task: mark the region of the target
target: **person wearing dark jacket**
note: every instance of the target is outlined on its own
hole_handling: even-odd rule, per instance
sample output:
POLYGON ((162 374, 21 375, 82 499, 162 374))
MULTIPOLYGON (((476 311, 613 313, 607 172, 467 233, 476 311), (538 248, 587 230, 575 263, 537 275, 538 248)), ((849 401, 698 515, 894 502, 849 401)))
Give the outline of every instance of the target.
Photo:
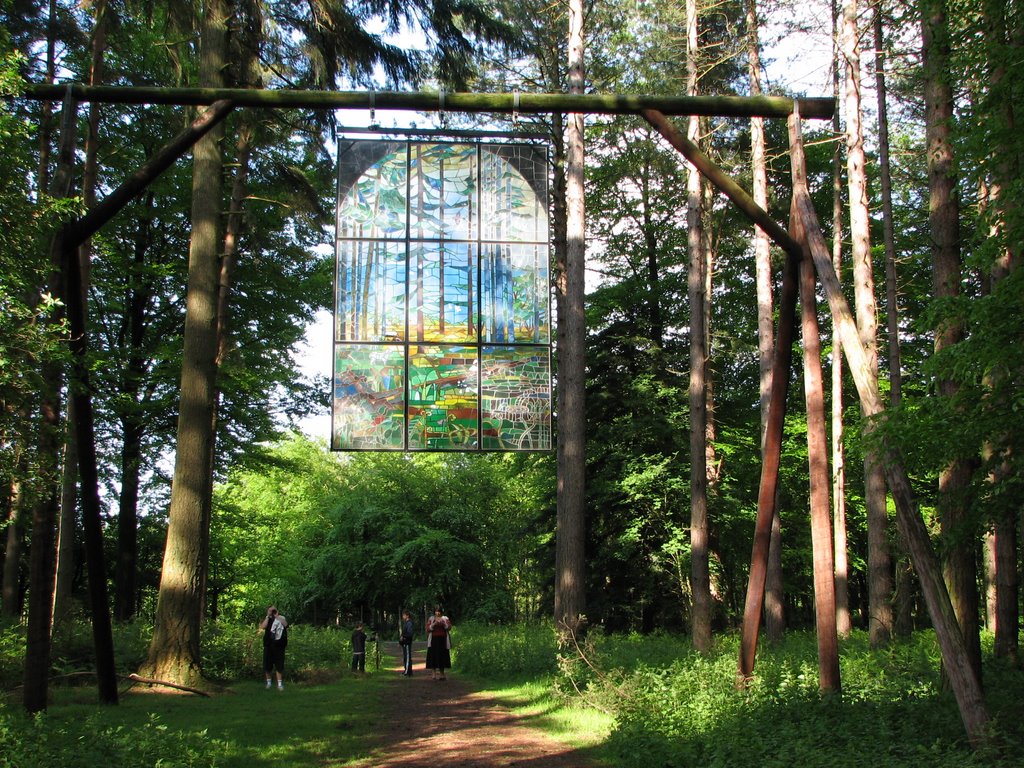
POLYGON ((364 624, 359 622, 352 634, 351 640, 352 646, 352 653, 351 672, 365 672, 365 667, 366 645, 367 636, 364 630, 364 624))
POLYGON ((403 611, 399 642, 403 655, 403 676, 412 676, 412 649, 414 630, 414 625, 409 611, 403 611))

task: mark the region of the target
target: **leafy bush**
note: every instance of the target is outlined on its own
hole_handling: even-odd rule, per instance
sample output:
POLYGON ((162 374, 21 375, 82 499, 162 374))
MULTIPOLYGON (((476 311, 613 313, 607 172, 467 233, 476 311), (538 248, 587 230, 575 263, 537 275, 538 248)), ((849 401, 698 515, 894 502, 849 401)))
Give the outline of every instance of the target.
POLYGON ((504 626, 485 625, 472 622, 466 622, 458 625, 452 633, 452 646, 453 665, 466 674, 488 679, 499 679, 526 678, 551 675, 556 671, 557 643, 553 625, 549 623, 534 622, 504 626))
POLYGON ((65 768, 92 768, 99 766, 113 765, 119 768, 192 768, 215 765, 226 746, 207 738, 204 733, 174 732, 163 726, 154 714, 142 727, 128 729, 122 726, 105 726, 102 722, 102 713, 82 719, 57 723, 43 714, 32 717, 11 711, 0 701, 0 740, 4 745, 0 763, 5 768, 49 768, 56 765, 65 768))
POLYGON ((842 644, 842 695, 823 695, 819 692, 815 638, 810 634, 792 634, 780 647, 761 648, 754 681, 740 693, 734 683, 738 648, 736 638, 726 639, 707 657, 686 650, 673 660, 663 638, 654 640, 648 662, 645 638, 621 638, 605 643, 595 640, 595 660, 620 662, 621 666, 591 677, 582 693, 615 709, 616 726, 606 747, 616 766, 725 768, 738 765, 787 766, 801 763, 846 768, 908 768, 926 763, 932 768, 970 768, 974 766, 1016 766, 1021 764, 1020 705, 1014 695, 1001 695, 998 691, 1019 691, 1024 675, 1017 669, 988 685, 989 701, 1002 733, 1002 747, 983 754, 972 752, 965 743, 963 727, 953 698, 942 689, 934 636, 927 632, 878 652, 870 650, 862 632, 842 644))

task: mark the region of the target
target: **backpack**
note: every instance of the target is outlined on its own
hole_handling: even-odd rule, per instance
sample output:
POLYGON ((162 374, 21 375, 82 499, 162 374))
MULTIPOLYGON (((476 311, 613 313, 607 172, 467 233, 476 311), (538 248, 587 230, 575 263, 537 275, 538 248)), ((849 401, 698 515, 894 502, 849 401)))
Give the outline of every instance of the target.
POLYGON ((278 648, 285 649, 288 643, 288 626, 284 626, 282 629, 282 633, 280 638, 275 641, 278 648))

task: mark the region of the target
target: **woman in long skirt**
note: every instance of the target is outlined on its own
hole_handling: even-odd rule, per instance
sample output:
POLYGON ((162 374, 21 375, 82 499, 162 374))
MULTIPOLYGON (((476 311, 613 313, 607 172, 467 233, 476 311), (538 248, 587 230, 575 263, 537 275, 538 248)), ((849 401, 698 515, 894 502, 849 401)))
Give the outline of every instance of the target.
POLYGON ((432 680, 446 680, 445 670, 451 668, 451 658, 450 651, 451 645, 449 632, 452 626, 450 619, 445 616, 441 607, 436 607, 433 615, 426 622, 427 645, 426 666, 432 673, 432 680))

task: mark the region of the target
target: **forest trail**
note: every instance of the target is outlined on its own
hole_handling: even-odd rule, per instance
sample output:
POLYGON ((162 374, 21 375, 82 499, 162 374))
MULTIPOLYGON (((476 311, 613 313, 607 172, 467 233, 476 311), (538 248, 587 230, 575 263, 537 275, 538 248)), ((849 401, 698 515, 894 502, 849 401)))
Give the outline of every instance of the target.
POLYGON ((467 683, 450 674, 445 681, 434 681, 424 666, 424 652, 418 643, 414 657, 414 675, 408 678, 401 675, 401 655, 398 643, 381 643, 381 668, 392 677, 385 689, 387 701, 383 720, 376 729, 378 745, 365 760, 349 764, 355 768, 436 768, 441 765, 452 768, 596 768, 596 764, 571 747, 557 741, 536 729, 496 700, 482 693, 474 692, 467 683))

